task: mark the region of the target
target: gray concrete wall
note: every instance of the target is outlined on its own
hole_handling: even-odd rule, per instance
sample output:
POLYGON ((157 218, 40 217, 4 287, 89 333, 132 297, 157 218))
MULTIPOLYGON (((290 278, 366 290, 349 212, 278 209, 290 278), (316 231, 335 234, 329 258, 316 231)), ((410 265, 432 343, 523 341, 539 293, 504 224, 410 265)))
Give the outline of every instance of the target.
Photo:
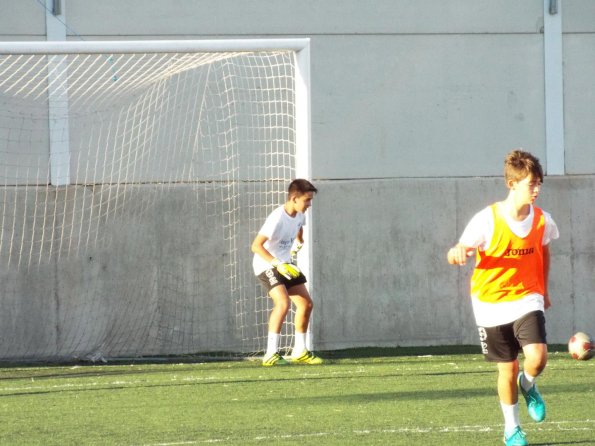
MULTIPOLYGON (((238 322, 238 301, 230 292, 229 281, 222 267, 229 255, 220 226, 205 218, 206 211, 196 199, 197 193, 193 186, 170 187, 165 193, 160 187, 138 186, 128 194, 130 202, 142 203, 141 209, 132 205, 104 223, 97 243, 80 251, 61 249, 32 267, 22 264, 2 269, 3 307, 0 317, 2 332, 2 359, 25 359, 108 356, 159 355, 200 351, 240 351, 245 345, 242 341, 258 335, 259 303, 247 304, 238 322)), ((506 195, 500 178, 464 178, 460 179, 405 179, 316 182, 320 190, 313 209, 315 269, 311 284, 316 305, 314 336, 320 350, 364 346, 474 344, 477 338, 467 289, 472 266, 456 267, 446 264, 446 250, 454 243, 474 211, 506 195)), ((584 206, 595 186, 595 178, 588 176, 547 178, 540 200, 541 206, 552 213, 561 229, 561 238, 552 243, 551 297, 554 305, 547 313, 549 342, 563 343, 571 332, 590 327, 594 320, 590 303, 595 296, 592 267, 594 261, 595 239, 587 223, 595 218, 593 206, 584 206)), ((236 253, 244 267, 237 280, 239 287, 253 284, 248 248, 252 232, 247 229, 237 243, 247 249, 236 253)), ((247 208, 240 221, 249 220, 247 208)))
MULTIPOLYGON (((70 0, 65 5, 69 39, 105 39, 149 39, 306 36, 311 38, 313 175, 321 189, 313 210, 315 265, 312 287, 317 308, 313 327, 317 347, 327 349, 371 345, 417 345, 476 343, 475 330, 466 290, 471 268, 453 268, 445 263, 446 249, 456 241, 469 217, 478 209, 505 195, 500 177, 503 156, 512 148, 521 146, 537 154, 546 165, 544 92, 543 1, 437 0, 383 0, 370 3, 356 0, 247 2, 243 0, 198 1, 116 0, 93 2, 70 0)), ((554 215, 562 235, 552 246, 551 296, 555 306, 547 314, 550 342, 564 342, 575 329, 595 332, 593 306, 589 304, 595 296, 595 240, 591 232, 595 219, 592 203, 595 177, 595 113, 592 80, 595 76, 595 4, 590 0, 562 1, 564 77, 565 176, 547 178, 539 204, 554 215)), ((36 1, 0 2, 0 40, 45 40, 45 16, 36 1)), ((3 271, 3 282, 22 300, 15 304, 15 312, 38 311, 55 332, 59 322, 39 299, 47 292, 28 272, 3 271)), ((10 328, 14 318, 3 315, 2 339, 34 337, 15 352, 32 356, 48 334, 10 328)), ((155 217, 150 234, 167 240, 165 223, 155 217)), ((233 348, 238 342, 231 333, 210 344, 233 348)), ((225 309, 216 312, 214 325, 225 326, 231 317, 225 309)), ((52 290, 59 276, 52 271, 38 272, 52 290)), ((83 272, 101 278, 100 267, 91 263, 83 272)), ((74 265, 65 270, 62 280, 70 280, 79 273, 74 265)), ((53 297, 66 303, 76 295, 65 291, 53 297)), ((169 350, 155 345, 148 348, 151 352, 169 350)), ((69 289, 85 286, 79 278, 69 289)))
MULTIPOLYGON (((314 289, 318 304, 316 315, 316 336, 322 348, 380 345, 387 346, 396 345, 472 344, 476 342, 476 332, 468 292, 473 260, 465 267, 448 266, 445 253, 457 240, 468 221, 476 211, 506 196, 507 191, 501 178, 462 178, 458 179, 404 179, 321 182, 314 209, 317 260, 314 289)), ((547 177, 538 204, 554 216, 562 236, 551 244, 550 296, 554 305, 547 312, 549 342, 564 343, 572 332, 582 329, 592 331, 595 315, 590 304, 595 295, 593 268, 595 238, 590 229, 595 218, 593 207, 587 204, 595 186, 594 176, 547 177)))
MULTIPOLYGON (((129 205, 102 217, 98 223, 87 212, 81 217, 76 229, 82 228, 83 237, 90 235, 90 242, 68 237, 69 219, 58 214, 58 221, 45 220, 35 231, 35 235, 45 232, 42 258, 28 258, 29 248, 14 251, 23 255, 8 259, 4 255, 0 275, 2 298, 0 359, 98 358, 102 357, 175 354, 212 351, 243 351, 243 339, 255 335, 253 304, 246 315, 238 315, 239 299, 230 292, 229 278, 222 266, 231 262, 228 256, 236 254, 241 265, 247 265, 249 252, 230 253, 221 224, 210 217, 201 197, 205 195, 204 185, 180 185, 164 189, 158 185, 135 185, 128 192, 129 205), (236 322, 240 316, 250 323, 240 331, 236 322), (96 227, 100 233, 87 232, 90 226, 96 227)), ((37 191, 37 203, 56 203, 57 208, 66 205, 65 216, 80 204, 67 199, 62 191, 50 188, 45 192, 37 191)), ((241 286, 245 281, 255 285, 252 273, 246 269, 233 278, 241 286)), ((85 199, 100 201, 100 196, 108 193, 105 187, 94 187, 85 199)), ((16 202, 14 189, 3 190, 5 205, 16 202)), ((68 191, 83 198, 85 186, 75 186, 68 191)), ((13 226, 32 233, 32 228, 20 220, 13 226)), ((237 242, 244 246, 248 245, 247 229, 237 242)), ((18 232, 13 239, 17 242, 22 238, 18 232)))

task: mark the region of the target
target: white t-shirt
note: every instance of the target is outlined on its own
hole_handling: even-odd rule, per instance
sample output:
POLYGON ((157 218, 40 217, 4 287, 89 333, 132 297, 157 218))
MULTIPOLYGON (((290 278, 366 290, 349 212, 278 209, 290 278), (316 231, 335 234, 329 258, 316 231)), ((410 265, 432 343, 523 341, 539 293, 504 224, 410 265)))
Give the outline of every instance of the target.
MULTIPOLYGON (((301 227, 305 226, 306 222, 305 214, 301 213, 297 213, 295 217, 289 216, 282 205, 272 212, 267 218, 258 233, 269 239, 263 245, 272 255, 281 261, 289 263, 291 260, 291 249, 294 241, 301 227)), ((256 276, 264 271, 271 268, 270 264, 256 253, 253 258, 253 269, 256 276)))
MULTIPOLYGON (((533 311, 544 310, 543 296, 536 294, 530 294, 517 301, 492 303, 482 302, 475 296, 471 296, 474 313, 477 325, 481 327, 491 327, 510 323, 533 311)), ((490 245, 494 229, 493 209, 489 206, 480 211, 471 219, 459 240, 463 245, 484 250, 490 245)), ((534 214, 532 205, 528 217, 521 221, 517 221, 508 217, 505 213, 501 212, 510 230, 517 236, 523 238, 528 235, 532 227, 534 214)), ((542 246, 548 245, 551 241, 559 237, 559 232, 556 224, 548 212, 542 211, 545 218, 545 225, 542 246)), ((499 202, 496 206, 503 206, 499 202)))

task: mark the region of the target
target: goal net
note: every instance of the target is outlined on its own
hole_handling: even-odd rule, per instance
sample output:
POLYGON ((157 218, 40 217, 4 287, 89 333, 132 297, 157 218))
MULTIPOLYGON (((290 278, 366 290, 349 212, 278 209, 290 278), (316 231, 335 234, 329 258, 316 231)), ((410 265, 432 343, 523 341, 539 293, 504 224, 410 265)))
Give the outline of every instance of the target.
MULTIPOLYGON (((0 360, 46 359, 86 359, 220 353, 256 353, 265 349, 270 303, 252 273, 250 244, 267 215, 285 200, 287 186, 293 177, 309 177, 308 39, 231 41, 0 43, 0 259, 3 290, 0 294, 0 360)), ((292 344, 292 314, 282 333, 284 350, 292 344)), ((301 268, 309 269, 309 251, 300 256, 301 268)))

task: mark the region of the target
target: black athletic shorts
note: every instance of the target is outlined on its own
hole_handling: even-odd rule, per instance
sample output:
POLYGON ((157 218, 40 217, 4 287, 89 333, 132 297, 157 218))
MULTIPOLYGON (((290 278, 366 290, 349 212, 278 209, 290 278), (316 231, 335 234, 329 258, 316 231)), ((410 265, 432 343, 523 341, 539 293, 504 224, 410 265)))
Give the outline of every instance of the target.
POLYGON ((307 282, 306 278, 303 273, 300 272, 300 275, 296 278, 288 279, 284 276, 279 273, 275 268, 271 268, 266 270, 257 276, 262 285, 268 295, 270 290, 279 285, 285 285, 286 288, 289 289, 294 286, 306 283, 307 282))
POLYGON ((516 360, 523 347, 530 344, 538 343, 545 344, 546 342, 545 317, 543 311, 535 311, 529 313, 517 320, 508 324, 492 327, 478 327, 481 348, 486 360, 493 362, 510 362, 516 360))

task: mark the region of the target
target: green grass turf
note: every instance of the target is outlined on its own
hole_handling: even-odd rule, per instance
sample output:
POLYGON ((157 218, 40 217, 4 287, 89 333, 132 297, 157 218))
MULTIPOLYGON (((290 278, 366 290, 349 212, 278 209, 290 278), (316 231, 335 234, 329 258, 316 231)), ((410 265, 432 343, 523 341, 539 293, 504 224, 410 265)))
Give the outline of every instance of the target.
MULTIPOLYGON (((0 368, 0 445, 190 445, 217 444, 254 445, 270 444, 331 445, 501 445, 502 419, 495 388, 495 365, 485 362, 480 355, 459 348, 454 354, 437 354, 445 351, 434 349, 360 349, 322 354, 328 362, 320 366, 293 365, 284 367, 263 368, 258 361, 144 363, 105 365, 17 366, 0 368)), ((581 362, 572 360, 564 352, 553 352, 539 384, 548 406, 548 417, 541 425, 530 421, 522 404, 521 419, 531 445, 595 445, 595 360, 581 362)))

